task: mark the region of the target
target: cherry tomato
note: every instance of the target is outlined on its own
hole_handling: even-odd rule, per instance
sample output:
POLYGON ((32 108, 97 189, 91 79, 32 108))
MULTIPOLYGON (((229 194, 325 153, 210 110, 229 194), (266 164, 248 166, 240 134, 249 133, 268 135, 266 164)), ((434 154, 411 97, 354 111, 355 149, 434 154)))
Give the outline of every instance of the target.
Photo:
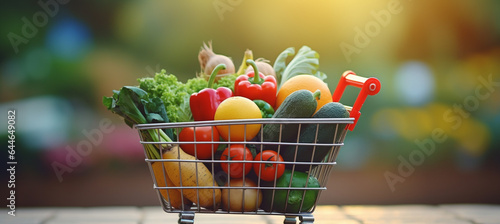
POLYGON ((285 164, 267 163, 264 162, 269 161, 284 161, 282 157, 276 152, 272 150, 266 150, 262 152, 258 154, 257 154, 254 160, 257 161, 263 161, 263 163, 255 163, 253 164, 253 168, 255 172, 260 178, 261 179, 265 181, 272 181, 281 177, 283 174, 285 170, 285 164), (260 166, 260 171, 259 169, 260 166))
MULTIPOLYGON (((213 128, 209 126, 202 127, 195 127, 197 128, 189 127, 183 128, 179 135, 179 142, 187 141, 194 142, 194 141, 199 142, 204 142, 219 141, 220 136, 216 128, 213 128)), ((210 144, 181 144, 180 145, 183 150, 187 153, 194 156, 199 159, 211 159, 213 154, 217 149, 219 145, 218 143, 210 144)))
MULTIPOLYGON (((238 161, 242 161, 244 160, 249 161, 253 161, 253 157, 251 152, 248 148, 241 144, 233 144, 224 150, 221 156, 221 160, 238 161)), ((252 163, 240 163, 231 162, 227 163, 221 163, 221 168, 222 166, 223 171, 229 174, 231 178, 241 178, 250 172, 252 168, 252 163)))

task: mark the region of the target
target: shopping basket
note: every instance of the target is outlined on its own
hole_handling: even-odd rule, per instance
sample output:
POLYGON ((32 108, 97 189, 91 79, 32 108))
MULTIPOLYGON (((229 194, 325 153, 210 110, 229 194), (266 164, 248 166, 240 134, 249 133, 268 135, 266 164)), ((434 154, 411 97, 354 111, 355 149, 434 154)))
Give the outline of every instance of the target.
POLYGON ((367 96, 377 94, 380 89, 380 82, 375 78, 366 78, 358 76, 353 71, 346 71, 342 76, 333 94, 333 101, 338 103, 347 85, 361 88, 353 107, 346 107, 350 114, 349 118, 281 118, 226 120, 169 123, 142 124, 134 126, 138 131, 145 150, 146 158, 160 203, 164 211, 168 213, 179 213, 179 223, 194 223, 195 213, 265 215, 285 215, 284 223, 295 223, 298 216, 301 223, 314 223, 314 218, 312 214, 322 191, 326 190, 326 183, 339 151, 348 130, 353 130, 360 116, 360 110, 367 96), (230 178, 231 174, 231 169, 224 171, 220 169, 223 165, 230 167, 240 164, 244 173, 247 168, 244 164, 263 164, 262 157, 254 160, 223 160, 220 156, 220 149, 230 148, 237 145, 254 149, 256 154, 270 148, 279 153, 288 153, 292 159, 277 161, 264 161, 273 166, 285 166, 290 174, 288 183, 279 185, 277 180, 278 170, 274 174, 274 180, 268 181, 261 180, 262 168, 253 169, 253 175, 241 176, 242 184, 233 186, 230 182, 236 183, 237 179, 230 178), (183 128, 196 128, 209 127, 213 134, 217 126, 224 126, 229 128, 244 127, 244 133, 252 125, 260 125, 260 132, 255 138, 238 141, 225 141, 213 138, 209 141, 196 141, 196 135, 192 142, 179 141, 178 134, 183 128), (185 144, 194 144, 194 154, 198 156, 197 151, 203 145, 208 145, 215 153, 208 159, 185 159, 176 146, 185 144), (175 133, 172 142, 157 142, 147 141, 142 138, 144 132, 160 134, 160 130, 166 131, 171 130, 175 133), (279 125, 279 136, 277 141, 266 140, 262 133, 265 125, 279 125), (314 142, 301 142, 301 130, 312 126, 313 133, 307 133, 314 136, 314 142), (148 159, 147 147, 155 146, 162 154, 161 159, 148 159), (318 136, 325 133, 325 127, 331 128, 327 131, 333 135, 333 142, 317 142, 318 136), (296 138, 286 140, 282 138, 282 133, 286 130, 294 130, 296 138), (303 175, 305 183, 295 184, 293 179, 299 174, 303 175), (163 152, 176 149, 174 157, 163 158, 163 152), (202 169, 210 171, 211 176, 208 184, 202 169), (287 204, 292 197, 300 198, 298 204, 287 204), (180 184, 176 185, 171 182, 172 178, 178 178, 180 184), (190 183, 182 183, 188 176, 194 181, 190 183), (161 165, 160 173, 152 167, 161 165), (173 167, 173 169, 165 171, 166 166, 173 167), (262 199, 266 202, 266 206, 261 204, 262 199), (189 173, 183 167, 190 167, 189 173), (304 149, 309 150, 304 155, 304 149), (236 201, 236 205, 231 203, 236 201))

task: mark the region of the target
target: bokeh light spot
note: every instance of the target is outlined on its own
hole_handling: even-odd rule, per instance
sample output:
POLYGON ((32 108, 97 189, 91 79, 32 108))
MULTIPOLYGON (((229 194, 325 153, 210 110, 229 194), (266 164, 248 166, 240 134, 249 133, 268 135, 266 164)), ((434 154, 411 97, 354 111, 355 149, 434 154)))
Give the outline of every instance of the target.
POLYGON ((56 22, 49 30, 47 36, 46 42, 47 46, 51 51, 55 55, 62 58, 72 60, 78 59, 82 57, 88 50, 91 44, 91 37, 90 32, 87 26, 81 22, 74 19, 69 18, 65 18, 56 22))
POLYGON ((415 108, 407 108, 402 112, 405 116, 405 122, 398 123, 398 129, 402 136, 406 139, 412 141, 416 139, 425 137, 432 132, 434 126, 430 117, 427 111, 421 109, 415 108))
POLYGON ((417 106, 425 104, 429 102, 432 98, 434 93, 435 85, 435 81, 431 72, 427 65, 421 62, 414 61, 410 61, 403 64, 396 73, 395 82, 395 86, 399 96, 401 97, 401 100, 408 104, 413 106, 417 106))

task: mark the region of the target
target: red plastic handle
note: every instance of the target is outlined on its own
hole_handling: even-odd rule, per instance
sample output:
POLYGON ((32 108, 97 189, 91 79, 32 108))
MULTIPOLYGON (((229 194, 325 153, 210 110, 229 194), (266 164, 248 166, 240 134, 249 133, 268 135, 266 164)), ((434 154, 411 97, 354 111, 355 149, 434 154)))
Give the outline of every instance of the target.
POLYGON ((343 74, 333 94, 332 98, 333 102, 339 102, 344 92, 347 85, 350 85, 361 89, 355 102, 350 113, 350 117, 355 119, 353 124, 349 124, 346 128, 352 131, 356 125, 361 115, 360 110, 368 95, 376 95, 380 90, 381 86, 380 81, 376 78, 371 77, 369 78, 358 76, 352 71, 347 71, 343 73, 343 74))

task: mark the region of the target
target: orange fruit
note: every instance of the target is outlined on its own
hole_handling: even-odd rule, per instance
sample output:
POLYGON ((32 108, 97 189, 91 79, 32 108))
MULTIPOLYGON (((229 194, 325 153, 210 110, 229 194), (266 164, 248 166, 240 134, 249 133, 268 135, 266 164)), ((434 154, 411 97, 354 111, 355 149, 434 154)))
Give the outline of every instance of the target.
MULTIPOLYGON (((236 96, 228 98, 221 103, 218 107, 214 116, 214 120, 221 120, 244 119, 253 119, 262 118, 261 112, 258 106, 251 100, 244 97, 236 96)), ((260 130, 261 124, 254 124, 252 125, 244 125, 216 126, 219 133, 222 138, 228 141, 249 141, 255 137, 260 130)))
POLYGON ((303 75, 298 75, 291 78, 284 83, 279 90, 277 94, 277 97, 275 109, 277 109, 285 99, 289 95, 294 92, 298 90, 304 89, 313 92, 319 89, 321 93, 319 101, 317 98, 317 105, 316 112, 324 105, 332 101, 332 96, 327 84, 320 79, 314 76, 305 74, 303 75))

